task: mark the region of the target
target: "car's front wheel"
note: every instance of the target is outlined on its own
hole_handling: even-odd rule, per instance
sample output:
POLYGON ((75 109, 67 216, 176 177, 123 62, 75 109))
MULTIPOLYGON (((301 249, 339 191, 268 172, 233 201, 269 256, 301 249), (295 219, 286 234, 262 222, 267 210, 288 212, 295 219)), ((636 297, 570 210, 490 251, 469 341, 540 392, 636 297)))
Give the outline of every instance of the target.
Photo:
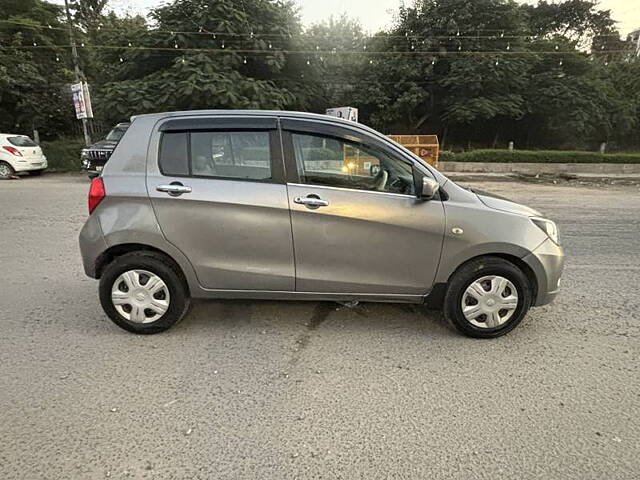
POLYGON ((105 312, 115 324, 128 331, 141 334, 152 334, 165 331, 182 319, 187 312, 190 302, 187 288, 180 272, 169 260, 153 252, 132 252, 116 258, 105 268, 100 281, 100 301, 105 312))
POLYGON ((446 319, 459 331, 468 336, 478 338, 493 338, 506 334, 515 328, 527 314, 532 302, 532 291, 529 281, 523 271, 514 264, 501 258, 493 257, 482 257, 468 263, 455 272, 450 280, 445 297, 443 313, 446 319))

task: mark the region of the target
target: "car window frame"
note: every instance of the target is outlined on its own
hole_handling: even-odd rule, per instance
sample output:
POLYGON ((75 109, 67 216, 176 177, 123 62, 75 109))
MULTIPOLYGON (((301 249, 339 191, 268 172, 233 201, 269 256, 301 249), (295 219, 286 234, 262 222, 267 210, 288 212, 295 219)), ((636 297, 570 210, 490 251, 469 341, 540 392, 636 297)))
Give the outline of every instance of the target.
POLYGON ((281 131, 287 183, 294 185, 306 186, 317 188, 337 189, 344 191, 400 196, 404 198, 415 198, 415 194, 407 194, 374 190, 351 188, 342 186, 322 185, 303 182, 298 169, 298 162, 295 152, 295 146, 293 140, 293 134, 299 134, 330 138, 336 140, 356 146, 362 144, 380 150, 385 154, 410 166, 414 176, 417 167, 411 159, 406 158, 377 139, 363 132, 340 125, 320 121, 293 119, 281 119, 281 131))
POLYGON ((159 174, 164 177, 171 178, 193 178, 197 179, 274 184, 286 184, 285 172, 281 138, 277 117, 226 117, 206 116, 208 117, 174 118, 168 118, 157 127, 157 147, 155 155, 155 164, 159 174), (257 179, 193 174, 191 152, 191 132, 265 132, 269 134, 271 178, 263 179, 257 179), (163 138, 165 133, 185 133, 187 137, 187 161, 189 173, 185 175, 177 175, 165 173, 162 168, 160 162, 161 147, 163 138))

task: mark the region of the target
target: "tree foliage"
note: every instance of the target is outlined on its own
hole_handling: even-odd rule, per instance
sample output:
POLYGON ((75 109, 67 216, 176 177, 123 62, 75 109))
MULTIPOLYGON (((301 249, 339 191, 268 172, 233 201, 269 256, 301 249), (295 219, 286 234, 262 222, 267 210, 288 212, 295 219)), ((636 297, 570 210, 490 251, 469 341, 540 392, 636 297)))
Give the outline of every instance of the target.
MULTIPOLYGON (((393 27, 369 37, 355 20, 342 16, 303 28, 292 0, 178 0, 152 10, 148 19, 138 16, 119 16, 109 10, 108 0, 71 0, 77 41, 102 48, 81 48, 81 66, 91 86, 96 117, 106 123, 121 121, 132 115, 156 111, 213 108, 296 109, 321 112, 330 107, 351 105, 360 109, 360 120, 388 133, 437 133, 446 144, 461 148, 505 146, 510 140, 520 147, 595 148, 602 140, 620 148, 640 148, 640 62, 631 52, 631 45, 620 39, 610 13, 590 0, 539 1, 536 5, 503 0, 413 0, 397 10, 393 27)), ((72 78, 67 51, 13 48, 33 43, 56 45, 68 44, 66 22, 59 6, 40 0, 0 0, 0 20, 17 19, 38 29, 0 22, 0 121, 3 129, 37 126, 52 135, 67 133, 74 118, 67 87, 72 78)))

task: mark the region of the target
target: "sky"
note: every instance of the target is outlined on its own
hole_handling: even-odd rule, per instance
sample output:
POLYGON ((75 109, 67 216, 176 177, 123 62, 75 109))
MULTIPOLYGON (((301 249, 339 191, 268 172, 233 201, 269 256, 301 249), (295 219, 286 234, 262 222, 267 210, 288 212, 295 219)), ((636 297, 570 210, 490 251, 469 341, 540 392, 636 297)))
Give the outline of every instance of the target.
MULTIPOLYGON (((299 4, 303 23, 308 24, 316 23, 329 18, 332 15, 337 16, 344 13, 351 17, 359 20, 364 29, 370 32, 374 32, 389 26, 393 23, 394 15, 400 4, 404 2, 410 4, 412 0, 294 0, 299 4)), ((640 6, 637 0, 600 0, 600 9, 611 9, 613 18, 617 21, 621 34, 626 36, 630 31, 640 28, 640 6)), ((145 14, 149 8, 166 2, 155 0, 111 0, 110 3, 120 12, 128 10, 132 13, 138 13, 145 14)), ((517 0, 522 2, 535 3, 535 0, 517 0)), ((56 0, 56 3, 62 3, 62 0, 56 0)))

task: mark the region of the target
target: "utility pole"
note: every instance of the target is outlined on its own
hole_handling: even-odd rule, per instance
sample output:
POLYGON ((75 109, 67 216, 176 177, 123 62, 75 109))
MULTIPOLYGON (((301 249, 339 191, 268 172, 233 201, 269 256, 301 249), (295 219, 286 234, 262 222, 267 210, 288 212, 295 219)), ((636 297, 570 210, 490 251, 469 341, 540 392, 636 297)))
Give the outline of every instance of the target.
MULTIPOLYGON (((75 75, 75 82, 79 83, 83 81, 83 77, 79 65, 79 59, 73 29, 72 18, 70 13, 68 0, 65 0, 65 8, 69 32, 70 41, 72 53, 72 59, 75 75)), ((81 118, 86 147, 92 143, 88 129, 88 118, 81 118)))

